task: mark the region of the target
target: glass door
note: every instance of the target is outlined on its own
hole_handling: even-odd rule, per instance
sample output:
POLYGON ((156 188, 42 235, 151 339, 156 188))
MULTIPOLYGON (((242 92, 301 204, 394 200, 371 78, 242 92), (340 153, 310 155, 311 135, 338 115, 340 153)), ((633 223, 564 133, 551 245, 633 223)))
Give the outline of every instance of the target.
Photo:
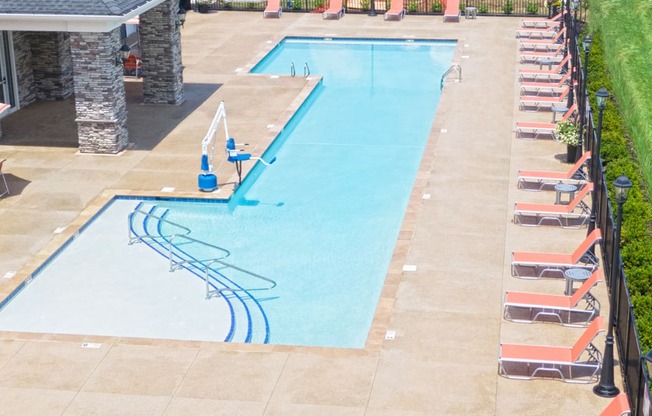
POLYGON ((0 102, 10 104, 11 106, 10 112, 17 109, 18 105, 16 94, 16 81, 12 39, 11 32, 5 31, 0 31, 0 102))

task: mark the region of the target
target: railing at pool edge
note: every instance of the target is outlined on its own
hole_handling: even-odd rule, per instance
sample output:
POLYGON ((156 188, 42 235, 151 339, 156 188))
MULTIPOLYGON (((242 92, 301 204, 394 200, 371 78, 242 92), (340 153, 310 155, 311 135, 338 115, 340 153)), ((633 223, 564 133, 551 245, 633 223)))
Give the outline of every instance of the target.
MULTIPOLYGON (((273 280, 247 270, 225 262, 218 259, 211 259, 205 266, 205 273, 204 278, 206 285, 206 299, 209 299, 213 296, 221 297, 222 292, 229 292, 244 291, 246 292, 264 290, 270 290, 276 287, 277 283, 273 280), (221 289, 210 290, 210 273, 212 269, 211 265, 217 263, 228 268, 231 268, 267 282, 272 286, 266 287, 249 289, 225 287, 221 289)), ((214 271, 217 273, 222 274, 216 271, 214 271)))
POLYGON ((458 75, 457 82, 461 82, 462 80, 462 69, 460 65, 458 64, 453 64, 442 76, 440 82, 440 90, 443 90, 446 78, 452 71, 456 70, 458 71, 458 75))

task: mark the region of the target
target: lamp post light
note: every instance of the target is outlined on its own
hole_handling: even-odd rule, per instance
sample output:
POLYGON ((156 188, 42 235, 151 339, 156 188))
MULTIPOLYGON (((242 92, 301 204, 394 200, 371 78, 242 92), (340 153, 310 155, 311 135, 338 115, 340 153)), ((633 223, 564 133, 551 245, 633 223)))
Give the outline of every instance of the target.
POLYGON ((601 195, 600 188, 602 185, 600 163, 601 139, 602 127, 603 113, 606 107, 607 101, 609 94, 605 88, 602 88, 596 92, 597 107, 599 111, 598 125, 596 135, 596 142, 594 148, 592 149, 591 168, 591 172, 590 172, 594 186, 593 194, 591 215, 588 230, 589 235, 595 228, 598 204, 597 201, 597 195, 601 195))
POLYGON ((593 389, 594 394, 603 397, 614 397, 619 394, 619 390, 614 383, 614 356, 613 347, 614 341, 613 330, 616 312, 616 291, 621 270, 620 263, 620 245, 623 205, 628 197, 629 191, 633 185, 629 178, 623 174, 614 181, 616 199, 618 206, 617 221, 614 240, 612 266, 610 284, 610 301, 608 331, 606 338, 600 381, 593 389))
MULTIPOLYGON (((582 97, 580 101, 580 124, 579 139, 575 161, 580 159, 583 151, 584 128, 588 96, 587 87, 588 65, 588 58, 592 43, 592 37, 585 37, 582 42, 584 53, 583 79, 579 86, 580 96, 582 97)), ((589 140, 588 137, 585 142, 585 147, 589 140)))

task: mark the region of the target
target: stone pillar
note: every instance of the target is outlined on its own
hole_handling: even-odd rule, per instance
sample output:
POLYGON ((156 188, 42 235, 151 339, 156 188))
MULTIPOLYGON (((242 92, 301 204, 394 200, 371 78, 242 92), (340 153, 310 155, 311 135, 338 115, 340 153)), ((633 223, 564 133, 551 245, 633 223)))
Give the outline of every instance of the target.
POLYGON ((60 32, 32 32, 30 37, 32 56, 32 65, 36 89, 36 97, 40 100, 62 100, 70 96, 73 92, 72 58, 70 48, 70 37, 68 33, 60 32))
POLYGON ((12 32, 14 53, 16 71, 18 87, 18 98, 20 106, 24 107, 32 103, 36 100, 36 92, 34 76, 32 66, 32 57, 30 41, 30 32, 12 32))
POLYGON ((73 76, 79 143, 79 148, 82 153, 118 153, 128 145, 128 134, 126 125, 127 115, 122 63, 119 59, 120 37, 120 29, 117 28, 110 32, 104 33, 70 33, 70 40, 73 63, 73 76))
POLYGON ((167 0, 159 5, 140 15, 140 39, 142 55, 144 102, 150 104, 169 104, 176 105, 184 102, 183 81, 183 71, 181 57, 180 32, 176 25, 176 19, 179 6, 179 0, 167 0))

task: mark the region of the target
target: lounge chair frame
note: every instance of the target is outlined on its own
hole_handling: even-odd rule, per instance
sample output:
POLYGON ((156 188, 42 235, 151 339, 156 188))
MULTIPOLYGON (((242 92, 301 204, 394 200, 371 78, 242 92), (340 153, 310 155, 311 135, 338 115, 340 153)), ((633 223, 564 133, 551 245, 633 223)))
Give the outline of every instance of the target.
POLYGON ((10 194, 10 191, 4 174, 2 171, 3 166, 4 162, 8 159, 4 159, 0 161, 0 178, 2 179, 4 186, 5 190, 0 193, 0 197, 4 196, 5 195, 10 194))
POLYGON ((323 12, 322 15, 323 19, 333 18, 339 19, 343 17, 345 13, 345 9, 343 5, 343 0, 331 0, 330 4, 328 9, 323 12))
POLYGON ((555 172, 528 170, 521 170, 518 175, 517 182, 517 189, 537 192, 543 190, 554 190, 554 186, 558 184, 571 184, 580 187, 586 184, 589 179, 586 172, 582 170, 583 166, 591 159, 591 152, 587 151, 581 157, 567 172, 555 172))
POLYGON ((597 335, 605 329, 602 317, 597 317, 587 328, 575 344, 571 347, 545 346, 510 344, 499 344, 498 373, 505 378, 529 380, 540 378, 549 378, 570 383, 592 383, 597 381, 602 362, 602 354, 593 343, 597 335), (525 368, 522 374, 515 374, 512 369, 514 367, 525 368))
POLYGON ((623 392, 616 396, 599 416, 620 416, 631 415, 631 410, 628 399, 627 394, 623 392))
POLYGON ((591 276, 575 292, 572 296, 517 292, 506 292, 503 299, 504 311, 503 315, 506 320, 513 322, 525 323, 546 322, 558 323, 564 326, 575 327, 582 327, 587 325, 600 314, 600 303, 589 291, 602 280, 602 272, 597 268, 591 276))
POLYGON ((403 3, 403 0, 393 0, 393 1, 389 9, 383 14, 384 20, 402 20, 406 14, 406 10, 403 3))
MULTIPOLYGON (((557 123, 526 122, 517 122, 515 132, 517 138, 525 140, 534 140, 538 139, 543 135, 548 136, 553 140, 557 124, 557 123), (529 133, 528 137, 523 136, 525 133, 529 133)), ((566 121, 575 115, 577 108, 577 104, 573 104, 562 117, 559 121, 566 121)))
POLYGON ((570 268, 584 268, 593 272, 599 266, 599 260, 592 249, 602 238, 600 229, 594 229, 571 254, 559 253, 546 253, 512 252, 511 272, 513 276, 522 279, 564 278, 564 271, 570 268))
POLYGON ((571 228, 575 229, 580 228, 587 224, 589 218, 590 208, 583 200, 586 195, 593 190, 593 184, 589 183, 580 190, 569 205, 543 204, 516 203, 514 211, 514 223, 518 225, 527 226, 558 225, 563 228, 571 228), (528 224, 527 220, 534 220, 528 224))

